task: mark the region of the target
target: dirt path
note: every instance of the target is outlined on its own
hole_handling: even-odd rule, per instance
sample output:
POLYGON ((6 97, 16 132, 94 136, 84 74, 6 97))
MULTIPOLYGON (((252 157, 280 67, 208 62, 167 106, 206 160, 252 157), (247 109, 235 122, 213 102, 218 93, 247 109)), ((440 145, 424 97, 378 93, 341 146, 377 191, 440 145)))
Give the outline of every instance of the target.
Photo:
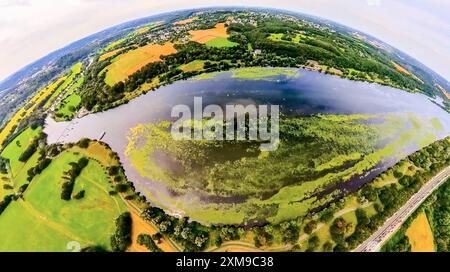
MULTIPOLYGON (((152 226, 147 222, 139 216, 134 208, 130 207, 129 210, 131 214, 132 220, 132 243, 130 247, 129 247, 127 251, 132 252, 150 252, 145 246, 142 246, 137 243, 137 238, 139 234, 146 234, 153 235, 159 232, 156 228, 152 226)), ((176 252, 178 251, 164 236, 159 244, 156 245, 165 252, 176 252)))

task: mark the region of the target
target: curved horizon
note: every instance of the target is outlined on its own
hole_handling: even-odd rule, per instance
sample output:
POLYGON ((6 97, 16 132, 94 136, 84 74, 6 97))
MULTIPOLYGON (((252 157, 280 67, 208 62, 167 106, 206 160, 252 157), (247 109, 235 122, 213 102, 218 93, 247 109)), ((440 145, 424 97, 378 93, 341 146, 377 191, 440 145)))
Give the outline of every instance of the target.
MULTIPOLYGON (((110 26, 97 28, 77 39, 66 42, 62 46, 54 47, 45 53, 40 55, 32 60, 29 61, 9 73, 5 74, 3 78, 0 71, 0 85, 19 72, 48 56, 58 51, 92 36, 94 36, 122 25, 145 19, 149 19, 154 16, 179 12, 193 11, 197 10, 206 9, 223 8, 228 9, 232 8, 253 9, 271 9, 291 13, 296 13, 300 15, 308 16, 319 19, 328 21, 368 35, 379 40, 413 58, 431 70, 444 78, 445 80, 450 81, 450 76, 443 73, 428 64, 426 60, 419 58, 413 54, 404 50, 404 49, 393 44, 384 38, 371 32, 368 32, 360 27, 356 27, 336 20, 315 14, 306 12, 302 10, 294 10, 286 8, 282 6, 278 7, 274 7, 269 5, 265 6, 259 5, 260 6, 248 5, 217 5, 200 5, 198 6, 194 5, 188 8, 175 8, 167 9, 161 12, 159 11, 149 13, 143 16, 137 16, 123 20, 110 26)), ((380 1, 368 0, 367 3, 380 1)))

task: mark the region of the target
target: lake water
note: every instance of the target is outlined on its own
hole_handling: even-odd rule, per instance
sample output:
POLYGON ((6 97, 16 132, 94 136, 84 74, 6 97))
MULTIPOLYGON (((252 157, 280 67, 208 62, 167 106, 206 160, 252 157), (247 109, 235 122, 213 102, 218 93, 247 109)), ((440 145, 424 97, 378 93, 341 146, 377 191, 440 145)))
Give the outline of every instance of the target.
POLYGON ((300 69, 300 77, 288 78, 280 76, 266 80, 246 80, 233 78, 229 71, 208 79, 180 81, 170 85, 164 86, 155 91, 139 97, 122 106, 104 112, 93 114, 68 122, 56 122, 48 116, 44 130, 48 135, 48 143, 61 143, 76 142, 82 138, 100 139, 109 144, 120 156, 128 177, 134 182, 138 190, 165 192, 165 188, 160 184, 145 179, 136 172, 124 154, 127 143, 127 135, 130 129, 142 124, 169 119, 172 107, 178 104, 186 104, 192 108, 194 97, 203 97, 203 105, 212 104, 268 104, 279 105, 282 112, 287 115, 307 115, 319 113, 330 114, 372 114, 405 113, 411 112, 419 116, 426 118, 436 117, 443 126, 443 130, 434 132, 438 139, 450 135, 450 114, 431 101, 427 96, 420 94, 414 94, 384 86, 347 80, 338 77, 300 69))

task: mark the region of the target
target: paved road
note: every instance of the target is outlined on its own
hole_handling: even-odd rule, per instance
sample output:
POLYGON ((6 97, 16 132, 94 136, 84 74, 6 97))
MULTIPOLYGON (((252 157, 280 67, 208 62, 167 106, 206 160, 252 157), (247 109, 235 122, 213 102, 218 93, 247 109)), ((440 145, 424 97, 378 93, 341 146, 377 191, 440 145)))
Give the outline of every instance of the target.
POLYGON ((378 251, 381 247, 401 226, 404 222, 423 202, 430 194, 450 177, 450 165, 430 180, 414 195, 390 218, 386 221, 382 227, 381 227, 365 241, 354 250, 354 252, 373 252, 378 251))

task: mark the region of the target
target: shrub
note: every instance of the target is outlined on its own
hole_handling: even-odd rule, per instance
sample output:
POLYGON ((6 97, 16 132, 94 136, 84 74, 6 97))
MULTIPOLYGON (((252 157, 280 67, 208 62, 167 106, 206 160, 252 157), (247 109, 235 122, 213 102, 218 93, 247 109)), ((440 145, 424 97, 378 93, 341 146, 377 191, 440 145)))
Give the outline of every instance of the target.
POLYGON ((84 198, 85 194, 85 190, 82 190, 78 192, 74 197, 76 199, 80 199, 84 198))
POLYGON ((90 140, 86 138, 84 138, 80 140, 77 144, 77 146, 84 149, 89 147, 89 144, 90 140))

